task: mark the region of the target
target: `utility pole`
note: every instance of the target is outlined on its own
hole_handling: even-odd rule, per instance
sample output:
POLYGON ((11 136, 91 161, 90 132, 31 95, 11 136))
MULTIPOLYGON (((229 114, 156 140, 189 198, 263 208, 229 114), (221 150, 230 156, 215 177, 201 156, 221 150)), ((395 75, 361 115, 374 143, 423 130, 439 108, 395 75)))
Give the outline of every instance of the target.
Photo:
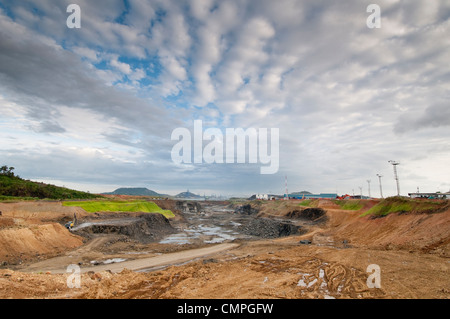
POLYGON ((400 196, 400 191, 399 182, 396 166, 400 164, 401 163, 391 160, 388 161, 388 162, 393 165, 394 175, 395 181, 396 179, 397 191, 397 196, 400 196))
POLYGON ((363 187, 359 186, 360 192, 360 199, 362 199, 362 188, 363 187))
POLYGON ((284 200, 289 200, 288 190, 287 181, 287 175, 285 175, 285 196, 284 200))
POLYGON ((369 199, 371 197, 370 186, 370 184, 371 180, 367 180, 368 186, 368 193, 369 199))
POLYGON ((379 179, 380 194, 381 198, 383 198, 382 187, 381 183, 381 179, 382 175, 378 174, 376 174, 379 179))

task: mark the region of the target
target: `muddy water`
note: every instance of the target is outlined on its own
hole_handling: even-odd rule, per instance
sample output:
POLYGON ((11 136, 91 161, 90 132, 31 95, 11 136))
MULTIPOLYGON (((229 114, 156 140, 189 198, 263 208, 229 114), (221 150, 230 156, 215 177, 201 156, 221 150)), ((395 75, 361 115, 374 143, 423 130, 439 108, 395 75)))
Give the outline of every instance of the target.
POLYGON ((88 222, 84 222, 72 228, 72 231, 78 231, 92 226, 99 225, 125 225, 130 224, 137 221, 139 219, 137 218, 120 218, 122 219, 110 220, 105 220, 88 222))

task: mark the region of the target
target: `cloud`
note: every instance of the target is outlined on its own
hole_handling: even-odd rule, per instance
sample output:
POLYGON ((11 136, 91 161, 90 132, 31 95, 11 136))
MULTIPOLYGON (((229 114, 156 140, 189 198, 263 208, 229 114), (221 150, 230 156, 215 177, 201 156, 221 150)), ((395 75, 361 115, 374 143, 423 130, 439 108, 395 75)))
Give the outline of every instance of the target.
POLYGON ((446 101, 427 106, 421 115, 415 117, 408 114, 400 117, 395 126, 394 131, 399 134, 426 128, 436 128, 441 127, 450 126, 450 104, 446 101))
POLYGON ((73 51, 82 57, 87 59, 93 62, 97 62, 100 60, 96 51, 88 48, 86 47, 76 47, 72 49, 74 50, 73 51))
MULTIPOLYGON (((54 44, 49 45, 39 39, 35 40, 33 33, 20 27, 4 16, 0 16, 0 24, 3 30, 8 29, 10 33, 0 32, 0 55, 3 62, 0 65, 1 76, 0 81, 3 88, 3 93, 12 101, 26 105, 30 115, 37 118, 43 116, 52 116, 52 110, 61 105, 77 108, 85 108, 101 114, 106 117, 115 118, 129 125, 133 124, 147 132, 158 133, 157 116, 164 116, 164 110, 126 92, 121 91, 104 83, 90 73, 87 65, 82 62, 73 54, 54 44), (148 126, 147 122, 155 122, 154 126, 148 126), (143 105, 146 106, 147 111, 143 112, 143 105), (16 37, 20 37, 22 41, 16 41, 16 37)), ((125 63, 116 62, 115 66, 119 67, 123 72, 130 73, 131 71, 125 63)))
MULTIPOLYGON (((335 2, 326 0, 310 2, 292 0, 162 1, 78 1, 82 11, 82 28, 76 30, 65 27, 67 1, 7 1, 2 2, 0 16, 0 102, 6 110, 2 124, 13 132, 1 141, 14 153, 13 139, 20 140, 16 151, 32 148, 26 137, 63 162, 69 161, 71 151, 75 152, 86 171, 109 184, 117 182, 127 174, 142 182, 137 170, 146 170, 158 181, 170 187, 182 180, 206 189, 215 187, 208 179, 226 181, 230 190, 237 184, 249 190, 276 183, 277 179, 289 174, 293 187, 335 190, 336 180, 344 181, 348 192, 357 186, 362 176, 387 169, 386 158, 402 160, 403 169, 410 171, 422 156, 437 163, 448 156, 448 142, 441 138, 450 124, 447 99, 450 77, 447 70, 450 57, 448 34, 450 30, 450 5, 445 1, 412 1, 404 2, 380 1, 382 26, 379 30, 366 27, 368 1, 335 2), (196 118, 220 127, 280 128, 280 176, 267 176, 264 182, 251 166, 204 165, 180 168, 170 162, 170 132, 178 126, 189 127, 196 118), (88 167, 96 160, 103 163, 102 175, 117 169, 123 172, 104 179, 88 167), (86 149, 99 150, 101 155, 92 157, 86 149), (60 157, 52 142, 64 147, 60 157), (427 148, 432 140, 434 148, 427 148)), ((442 185, 436 173, 426 171, 432 178, 427 185, 442 185)), ((9 159, 26 163, 23 153, 9 159)), ((47 159, 36 152, 32 156, 41 163, 47 159)))
POLYGON ((118 61, 117 57, 115 58, 114 58, 110 61, 110 65, 114 68, 127 75, 130 75, 132 71, 130 66, 129 64, 118 61))
POLYGON ((43 122, 39 123, 39 125, 37 126, 32 129, 39 133, 63 133, 67 131, 56 122, 52 121, 44 120, 43 122))

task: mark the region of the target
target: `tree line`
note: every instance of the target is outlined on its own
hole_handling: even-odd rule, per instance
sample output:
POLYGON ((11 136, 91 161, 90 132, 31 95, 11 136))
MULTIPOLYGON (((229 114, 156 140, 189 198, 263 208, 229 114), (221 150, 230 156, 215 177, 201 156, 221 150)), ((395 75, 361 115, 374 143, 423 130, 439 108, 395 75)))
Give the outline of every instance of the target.
POLYGON ((15 174, 14 172, 13 172, 15 168, 13 167, 9 167, 6 165, 0 167, 0 175, 4 175, 10 177, 20 177, 16 175, 15 174))

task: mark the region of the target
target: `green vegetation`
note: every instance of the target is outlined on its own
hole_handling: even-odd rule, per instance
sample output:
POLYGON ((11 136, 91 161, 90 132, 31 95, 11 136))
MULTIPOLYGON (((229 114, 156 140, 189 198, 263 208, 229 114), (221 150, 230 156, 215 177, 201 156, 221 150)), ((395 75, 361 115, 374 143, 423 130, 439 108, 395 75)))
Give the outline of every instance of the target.
POLYGON ((55 200, 68 199, 91 199, 98 198, 101 196, 79 191, 73 190, 48 184, 26 180, 23 179, 13 173, 14 168, 11 167, 4 166, 0 168, 0 200, 15 200, 19 199, 23 200, 40 199, 51 199, 55 200))
POLYGON ((339 205, 341 209, 346 210, 359 210, 363 208, 363 204, 359 201, 361 200, 333 200, 334 203, 339 205))
POLYGON ((63 206, 75 206, 80 207, 87 211, 92 213, 97 212, 135 212, 154 213, 158 213, 162 214, 167 218, 175 217, 171 210, 165 210, 161 209, 158 205, 153 202, 149 201, 106 201, 98 200, 96 201, 69 201, 63 202, 63 206))
POLYGON ((400 197, 396 196, 387 198, 381 201, 366 212, 360 216, 365 216, 369 215, 382 217, 387 215, 391 213, 437 213, 449 208, 449 201, 445 200, 437 200, 415 199, 408 198, 404 197, 400 197))
POLYGON ((10 196, 0 195, 0 201, 3 202, 8 202, 25 201, 35 201, 40 199, 37 197, 24 197, 10 196))
MULTIPOLYGON (((5 165, 0 167, 0 175, 2 175, 10 177, 14 177, 15 175, 15 173, 13 172, 15 168, 13 167, 9 167, 5 165)), ((19 177, 18 175, 17 177, 19 177)))
POLYGON ((312 208, 318 207, 318 200, 316 199, 304 199, 306 200, 302 200, 300 204, 299 202, 299 206, 313 207, 312 208))

